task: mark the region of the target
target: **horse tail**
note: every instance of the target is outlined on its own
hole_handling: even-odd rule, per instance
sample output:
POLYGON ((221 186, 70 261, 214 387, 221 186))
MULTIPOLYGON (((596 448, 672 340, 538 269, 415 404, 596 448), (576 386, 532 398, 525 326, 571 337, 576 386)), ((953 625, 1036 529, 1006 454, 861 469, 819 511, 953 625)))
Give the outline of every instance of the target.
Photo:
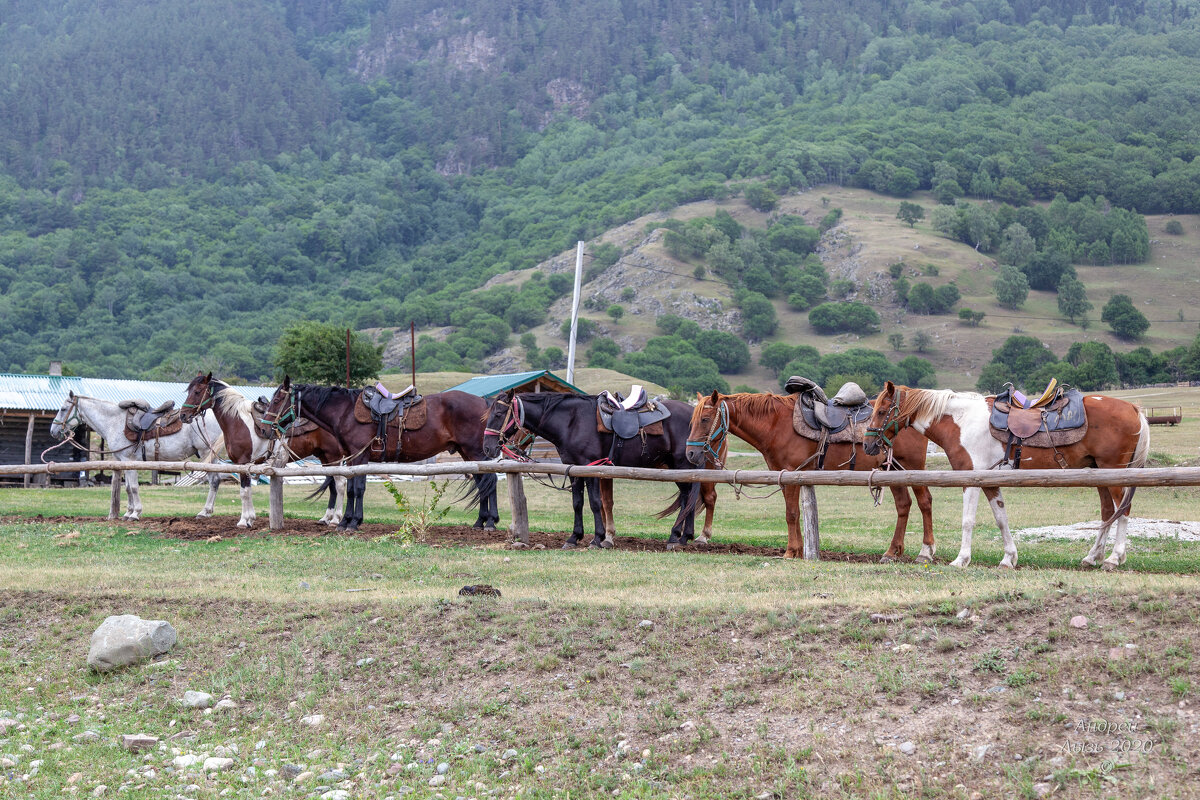
MULTIPOLYGON (((690 483, 690 488, 687 494, 687 499, 682 506, 682 514, 686 516, 694 513, 700 496, 700 483, 690 483)), ((674 501, 666 508, 656 514, 656 519, 662 519, 672 514, 680 511, 681 505, 681 501, 678 494, 674 501)))
POLYGON ((318 497, 333 489, 334 485, 334 476, 327 476, 325 480, 319 488, 305 498, 307 500, 313 499, 318 497))
MULTIPOLYGON (((1148 462, 1149 442, 1149 435, 1150 431, 1148 421, 1143 413, 1139 412, 1140 427, 1137 442, 1134 453, 1127 468, 1144 468, 1148 462)), ((1125 489, 1120 502, 1109 521, 1114 521, 1123 515, 1128 515, 1137 486, 1130 486, 1125 489)))
MULTIPOLYGON (((482 498, 481 493, 481 485, 482 481, 477 481, 476 478, 485 478, 486 474, 477 475, 466 475, 459 480, 460 490, 454 497, 451 502, 454 504, 465 501, 467 510, 473 509, 479 506, 482 498)), ((495 480, 494 474, 492 479, 495 480)))

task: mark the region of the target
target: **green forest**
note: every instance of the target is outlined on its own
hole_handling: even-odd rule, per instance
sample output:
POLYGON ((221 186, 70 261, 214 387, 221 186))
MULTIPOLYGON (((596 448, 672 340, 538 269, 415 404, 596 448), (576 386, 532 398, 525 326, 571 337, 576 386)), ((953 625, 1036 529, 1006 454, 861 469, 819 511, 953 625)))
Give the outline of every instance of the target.
MULTIPOLYGON (((283 330, 304 320, 354 327, 454 326, 450 339, 423 345, 426 365, 474 368, 484 355, 516 342, 568 288, 551 276, 515 291, 470 293, 494 275, 528 267, 626 221, 692 201, 744 195, 751 204, 822 184, 865 187, 900 199, 927 189, 942 203, 931 223, 948 237, 1025 261, 1009 260, 1034 288, 1057 289, 1075 264, 1138 263, 1148 248, 1143 213, 1200 213, 1200 1, 821 0, 805 3, 770 0, 534 0, 518 3, 429 0, 0 0, 0 371, 42 372, 53 357, 74 374, 175 379, 205 365, 246 380, 271 376, 273 352, 283 330)), ((829 285, 795 227, 729 242, 713 267, 710 240, 703 250, 710 268, 737 287, 743 313, 761 316, 764 285, 796 307, 817 310, 829 285)), ((657 370, 684 356, 666 343, 652 353, 596 353, 598 361, 657 370)), ((917 313, 950 313, 956 299, 900 286, 917 313)), ((820 311, 829 326, 872 323, 852 308, 820 311)), ((680 224, 671 231, 682 248, 697 231, 680 224)), ((823 372, 862 374, 866 366, 830 364, 823 372)), ((770 338, 767 321, 745 339, 770 338)), ((705 345, 726 359, 726 341, 705 345)))

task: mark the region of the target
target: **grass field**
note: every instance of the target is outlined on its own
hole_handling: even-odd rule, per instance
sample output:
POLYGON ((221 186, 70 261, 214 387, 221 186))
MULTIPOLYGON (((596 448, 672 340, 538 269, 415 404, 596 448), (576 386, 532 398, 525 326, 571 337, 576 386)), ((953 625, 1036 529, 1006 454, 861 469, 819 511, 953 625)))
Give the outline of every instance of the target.
MULTIPOLYGON (((0 759, 0 796, 261 797, 791 798, 1200 797, 1200 719, 1195 713, 1200 615, 1199 543, 1134 540, 1124 569, 1112 574, 1077 567, 1086 545, 1068 541, 1020 542, 1020 569, 1002 572, 996 528, 981 515, 972 567, 958 571, 944 562, 957 551, 960 493, 934 491, 939 563, 875 564, 891 535, 890 501, 875 509, 864 490, 818 488, 824 550, 862 555, 858 563, 685 552, 506 550, 502 533, 486 546, 452 546, 436 536, 403 548, 397 539, 265 533, 266 488, 255 489, 260 529, 237 532, 237 493, 227 484, 217 504, 228 528, 210 541, 174 538, 170 520, 190 517, 204 500, 200 489, 144 488, 145 522, 105 522, 108 488, 0 491, 0 759), (181 641, 164 662, 101 676, 85 667, 89 635, 107 615, 123 613, 169 620, 181 641), (206 713, 182 708, 178 700, 189 688, 232 699, 237 708, 206 713), (159 746, 136 756, 115 745, 122 733, 160 736, 159 746), (228 771, 213 772, 175 758, 226 754, 235 761, 228 771), (498 587, 501 599, 458 597, 459 587, 479 582, 498 587), (300 720, 322 714, 316 728, 300 720)), ((782 498, 738 499, 721 487, 715 539, 783 548, 782 498)), ((1092 490, 1006 491, 1013 528, 1096 519, 1099 505, 1092 490)), ((666 538, 667 524, 652 516, 671 499, 664 486, 619 481, 616 489, 619 536, 666 538)), ((1142 489, 1133 513, 1166 519, 1197 519, 1200 489, 1142 489)), ((562 533, 571 527, 566 495, 527 481, 532 527, 562 533)), ((1153 431, 1153 450, 1174 461, 1196 453, 1197 432, 1186 425, 1153 431)), ((288 485, 284 497, 289 520, 317 518, 323 509, 304 486, 288 485)), ((376 483, 367 492, 367 519, 400 527, 405 518, 376 483)), ((429 483, 401 484, 416 506, 428 501, 429 483)), ((474 514, 456 507, 443 522, 471 523, 474 514)), ((758 457, 734 456, 733 468, 756 468, 758 457)), ((914 519, 907 542, 910 554, 920 544, 914 519)))

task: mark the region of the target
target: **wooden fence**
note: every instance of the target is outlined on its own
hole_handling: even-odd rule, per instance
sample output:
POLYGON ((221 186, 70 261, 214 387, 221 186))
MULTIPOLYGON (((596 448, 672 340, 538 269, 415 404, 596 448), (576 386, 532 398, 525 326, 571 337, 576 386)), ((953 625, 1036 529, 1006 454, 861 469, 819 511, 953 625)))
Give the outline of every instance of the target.
MULTIPOLYGON (((918 486, 952 488, 981 487, 1027 487, 1042 488, 1118 486, 1161 487, 1200 486, 1200 467, 1121 469, 1042 469, 957 471, 945 470, 907 471, 789 471, 696 469, 676 470, 606 466, 580 466, 551 463, 503 461, 422 464, 376 463, 357 466, 275 466, 267 464, 215 464, 199 462, 166 462, 100 461, 30 465, 0 465, 0 475, 78 472, 85 463, 88 470, 120 470, 197 471, 270 477, 270 529, 283 528, 283 478, 293 476, 325 476, 398 475, 426 477, 496 473, 507 473, 513 518, 510 529, 515 539, 528 542, 528 523, 522 480, 523 475, 612 478, 666 482, 694 481, 752 486, 800 486, 803 507, 805 557, 815 559, 819 551, 819 526, 814 486, 848 486, 869 487, 918 486)), ((113 514, 119 501, 120 482, 113 480, 113 514)))

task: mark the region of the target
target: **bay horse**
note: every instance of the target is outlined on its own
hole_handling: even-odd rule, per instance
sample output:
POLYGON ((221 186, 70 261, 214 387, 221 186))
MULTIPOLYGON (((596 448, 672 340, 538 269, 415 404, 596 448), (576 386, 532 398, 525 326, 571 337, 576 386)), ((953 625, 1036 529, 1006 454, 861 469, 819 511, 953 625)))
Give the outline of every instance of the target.
MULTIPOLYGON (((286 375, 268 403, 263 419, 267 424, 282 429, 300 417, 306 418, 335 437, 347 464, 353 466, 367 463, 372 456, 373 445, 377 445, 377 426, 373 423, 360 423, 355 419, 354 409, 362 390, 300 383, 293 384, 286 375)), ((483 453, 483 418, 488 405, 482 398, 460 391, 450 391, 425 395, 427 415, 425 424, 419 430, 403 430, 397 445, 392 445, 389 435, 387 452, 379 453, 385 461, 412 462, 426 459, 445 451, 461 454, 466 460, 485 461, 483 453)), ((479 513, 474 526, 494 531, 498 518, 495 474, 473 475, 475 499, 479 502, 479 513)), ((346 510, 338 528, 342 530, 357 530, 363 521, 363 499, 367 476, 359 475, 348 480, 346 510)))
MULTIPOLYGON (((156 458, 171 461, 181 461, 194 456, 202 459, 212 458, 221 440, 221 430, 215 419, 207 415, 184 424, 178 432, 137 443, 129 442, 124 435, 128 413, 115 402, 76 394, 71 391, 51 423, 51 435, 58 439, 66 441, 81 423, 95 431, 109 444, 111 460, 126 461, 146 461, 148 453, 156 458)), ((127 499, 127 508, 122 519, 139 520, 143 509, 136 470, 123 470, 127 499)), ((211 515, 220 478, 218 473, 208 473, 209 490, 205 507, 197 516, 202 517, 211 515)))
MULTIPOLYGON (((877 451, 884 449, 894 433, 916 429, 944 450, 954 470, 988 470, 1005 460, 1005 446, 990 434, 991 398, 977 393, 919 389, 895 385, 889 381, 876 399, 868 430, 868 447, 877 451)), ((1088 431, 1077 444, 1056 447, 1022 446, 1019 466, 1031 468, 1093 468, 1108 469, 1145 466, 1149 445, 1149 424, 1138 407, 1126 401, 1102 395, 1085 395, 1083 399, 1088 431)), ((1101 503, 1102 523, 1094 544, 1081 563, 1092 567, 1104 555, 1110 526, 1117 521, 1117 531, 1112 553, 1101 565, 1107 572, 1125 562, 1128 514, 1135 487, 1098 487, 1101 503)), ((998 566, 1013 569, 1017 562, 1017 549, 1010 530, 1000 488, 983 488, 1003 538, 1005 555, 998 566)), ((970 563, 972 539, 980 488, 970 486, 964 490, 961 548, 952 565, 964 567, 970 563)))
MULTIPOLYGON (((488 413, 484 438, 484 452, 490 458, 497 458, 520 428, 540 436, 555 446, 564 465, 586 465, 605 461, 616 454, 616 466, 686 468, 686 429, 691 409, 685 402, 660 400, 672 413, 663 422, 663 434, 636 437, 617 452, 613 447, 613 434, 597 430, 597 396, 547 392, 515 392, 511 390, 494 400, 488 413)), ((614 547, 615 525, 613 521, 611 479, 572 479, 574 522, 572 534, 563 545, 564 549, 575 548, 584 535, 582 509, 585 485, 594 521, 594 536, 588 547, 614 547)), ((705 540, 710 533, 716 494, 714 485, 677 482, 678 496, 672 504, 658 514, 659 519, 676 512, 667 547, 671 549, 694 538, 694 511, 698 497, 702 493, 707 510, 705 540)))
MULTIPOLYGON (((181 418, 187 425, 197 415, 211 409, 224 437, 226 453, 234 464, 247 464, 265 461, 272 451, 272 441, 261 436, 255 424, 253 401, 220 380, 214 380, 210 372, 198 374, 187 386, 185 400, 181 407, 181 418)), ((239 477, 242 512, 236 527, 249 528, 254 524, 256 517, 251 489, 251 476, 242 473, 239 477)), ((210 515, 213 509, 206 508, 210 515)))
MULTIPOLYGON (((699 465, 724 446, 730 433, 742 438, 764 456, 768 469, 775 471, 816 469, 818 443, 796 433, 792 423, 797 395, 780 395, 768 393, 744 393, 724 395, 714 391, 710 397, 701 397, 692 413, 687 457, 694 464, 699 465)), ((838 469, 847 464, 859 472, 880 468, 885 460, 883 456, 864 453, 862 443, 830 443, 826 447, 825 469, 838 469)), ((804 554, 800 515, 800 486, 782 486, 785 504, 788 543, 784 558, 802 558, 804 554)), ((928 441, 914 430, 895 438, 894 461, 905 470, 924 470, 928 441)), ((889 562, 903 554, 905 534, 912 501, 907 487, 891 487, 897 514, 897 520, 891 544, 880 561, 889 562)), ((923 524, 923 543, 917 561, 931 561, 936 550, 933 535, 931 494, 926 487, 913 487, 923 524)))
MULTIPOLYGON (((278 442, 278 452, 272 458, 278 463, 299 461, 311 456, 317 458, 323 465, 338 464, 344 456, 337 438, 331 433, 305 420, 296 421, 305 423, 302 430, 297 430, 296 422, 283 427, 283 431, 267 424, 261 419, 261 411, 265 411, 268 401, 261 397, 254 407, 260 414, 255 421, 260 436, 278 442)), ((327 477, 320 487, 305 499, 313 499, 329 490, 330 496, 325 513, 317 522, 333 527, 338 525, 343 515, 347 488, 347 479, 339 475, 327 477)))

